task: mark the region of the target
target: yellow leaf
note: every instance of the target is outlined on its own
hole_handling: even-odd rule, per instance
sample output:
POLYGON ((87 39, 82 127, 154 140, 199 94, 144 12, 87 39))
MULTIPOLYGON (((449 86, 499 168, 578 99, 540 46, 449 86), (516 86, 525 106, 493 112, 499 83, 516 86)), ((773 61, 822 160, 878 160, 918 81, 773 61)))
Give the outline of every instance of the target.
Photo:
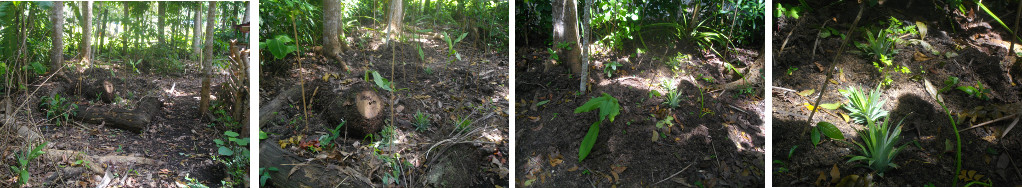
POLYGON ((805 104, 804 102, 805 109, 806 107, 809 111, 813 111, 814 110, 814 106, 811 104, 807 102, 805 104))
POLYGON ((843 119, 846 123, 849 122, 850 118, 849 115, 848 115, 844 113, 840 113, 840 115, 841 115, 843 119))
POLYGON ((810 89, 808 90, 804 90, 798 93, 800 95, 805 97, 806 96, 813 94, 815 91, 814 89, 810 89))
POLYGON ((655 130, 652 131, 652 135, 651 139, 653 143, 654 142, 658 141, 659 137, 658 132, 655 130))
POLYGON ((568 169, 568 170, 566 171, 571 172, 578 170, 579 167, 576 165, 577 166, 573 166, 573 167, 568 169))

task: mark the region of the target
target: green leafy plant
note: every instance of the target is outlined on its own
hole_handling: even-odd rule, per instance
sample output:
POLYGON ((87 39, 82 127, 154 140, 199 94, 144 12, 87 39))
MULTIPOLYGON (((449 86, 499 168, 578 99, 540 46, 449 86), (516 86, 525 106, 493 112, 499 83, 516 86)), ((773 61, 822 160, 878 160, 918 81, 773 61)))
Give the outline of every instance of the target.
POLYGON ((141 74, 138 68, 139 63, 140 65, 143 60, 143 58, 141 58, 136 61, 126 60, 127 64, 130 65, 132 71, 133 70, 137 74, 141 74))
POLYGON ((612 61, 605 65, 603 70, 607 75, 607 77, 612 77, 612 73, 617 70, 618 67, 623 65, 621 63, 615 62, 612 61))
POLYGON ((789 67, 786 71, 786 75, 790 76, 793 75, 794 72, 798 70, 798 68, 796 67, 789 67))
POLYGON ((866 43, 856 42, 856 47, 862 50, 875 61, 883 62, 885 66, 890 66, 891 58, 898 52, 895 48, 895 42, 896 40, 889 36, 886 30, 880 30, 875 34, 867 29, 865 32, 867 36, 866 39, 866 43))
POLYGON ((236 185, 243 185, 248 176, 248 167, 250 155, 247 146, 249 142, 248 138, 241 137, 237 132, 229 131, 225 131, 224 134, 227 139, 227 143, 220 139, 214 139, 214 141, 218 147, 218 156, 213 156, 213 159, 224 164, 227 168, 226 171, 231 178, 231 182, 223 182, 227 188, 236 185))
POLYGON ((671 84, 674 82, 671 80, 666 79, 661 82, 661 87, 665 89, 668 92, 664 95, 665 97, 665 102, 662 104, 667 104, 669 107, 673 108, 680 107, 681 96, 681 92, 678 86, 671 84))
POLYGON ((944 86, 940 89, 938 93, 944 93, 953 89, 955 85, 956 85, 960 82, 958 77, 952 76, 948 76, 948 78, 946 78, 944 82, 944 86))
POLYGON ((820 30, 819 37, 822 38, 828 38, 832 36, 836 36, 844 40, 846 37, 843 33, 833 28, 829 27, 821 27, 820 30))
POLYGON ((271 178, 270 176, 270 172, 280 171, 277 168, 273 167, 269 167, 267 168, 261 168, 259 169, 260 173, 260 177, 259 175, 260 181, 260 186, 266 186, 266 182, 271 178))
POLYGON ((854 122, 859 123, 865 123, 869 121, 875 121, 883 117, 888 115, 888 111, 881 109, 886 102, 886 100, 880 100, 879 84, 877 88, 867 94, 865 93, 866 91, 850 86, 848 90, 838 90, 849 102, 842 107, 851 112, 849 115, 854 122))
POLYGON ((13 172, 18 175, 16 186, 20 187, 26 184, 30 178, 30 174, 28 171, 29 162, 37 158, 46 152, 41 150, 48 144, 48 142, 44 142, 37 145, 30 150, 25 152, 18 155, 18 166, 10 166, 13 172))
POLYGON ((603 93, 601 97, 591 99, 581 106, 575 109, 573 113, 583 113, 599 109, 599 114, 600 120, 593 123, 590 127, 586 135, 580 145, 579 152, 579 162, 585 159, 590 152, 596 141, 599 131, 599 127, 605 119, 610 121, 608 122, 613 122, 616 116, 620 114, 620 107, 617 99, 610 95, 605 93, 603 93))
POLYGON ((975 85, 973 86, 960 86, 956 88, 966 93, 971 97, 984 100, 990 100, 989 95, 990 97, 991 89, 984 87, 982 83, 978 81, 977 81, 975 85))
POLYGON ((456 123, 456 131, 461 131, 465 130, 470 126, 472 122, 467 115, 463 117, 459 118, 458 119, 455 123, 456 123))
POLYGON ((282 59, 291 53, 297 50, 297 46, 293 45, 287 45, 294 40, 285 35, 278 35, 273 39, 268 39, 264 42, 260 42, 260 47, 269 51, 273 55, 275 59, 282 59))
POLYGON ((821 134, 833 139, 840 140, 844 139, 843 133, 834 125, 828 122, 822 121, 818 123, 817 122, 817 126, 813 127, 811 131, 811 138, 814 146, 816 146, 820 143, 821 139, 821 134))
POLYGON ((52 97, 44 97, 41 99, 43 108, 46 109, 46 119, 52 119, 57 126, 61 126, 65 123, 70 121, 71 116, 73 116, 78 106, 72 102, 69 101, 65 98, 61 97, 59 93, 52 97))
POLYGON ((866 129, 859 130, 859 135, 864 144, 855 143, 864 155, 858 156, 854 156, 846 162, 862 161, 866 161, 868 167, 876 172, 881 176, 890 168, 896 168, 900 167, 892 162, 897 155, 907 144, 896 146, 900 140, 901 124, 904 120, 904 117, 892 130, 890 126, 890 118, 888 115, 881 124, 869 119, 866 129))
POLYGON ((394 90, 392 83, 382 76, 380 75, 378 71, 374 71, 370 70, 371 71, 367 71, 367 74, 372 74, 374 83, 379 87, 387 91, 393 92, 394 90))
POLYGON ((427 114, 421 113, 420 111, 416 111, 416 113, 414 116, 415 122, 413 123, 416 127, 416 130, 421 132, 422 131, 428 130, 430 124, 429 115, 427 114))
POLYGON ((446 43, 448 47, 449 51, 448 57, 449 56, 455 56, 460 62, 461 58, 461 57, 454 47, 454 46, 467 36, 468 33, 463 33, 455 39, 453 39, 454 35, 449 34, 445 32, 441 32, 444 37, 443 39, 446 43))
POLYGON ((346 122, 342 120, 340 124, 338 125, 333 129, 329 129, 330 133, 329 135, 324 135, 320 137, 320 143, 325 143, 328 147, 332 147, 333 145, 332 141, 333 141, 340 136, 340 129, 346 122))

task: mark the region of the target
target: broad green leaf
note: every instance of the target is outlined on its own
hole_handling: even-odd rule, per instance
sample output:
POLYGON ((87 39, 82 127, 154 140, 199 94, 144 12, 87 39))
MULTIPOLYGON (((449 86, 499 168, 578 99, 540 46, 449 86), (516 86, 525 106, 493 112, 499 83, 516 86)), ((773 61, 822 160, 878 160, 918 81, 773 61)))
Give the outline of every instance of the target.
POLYGON ((597 139, 599 131, 599 125, 602 123, 598 121, 593 123, 590 127, 580 146, 579 151, 579 163, 587 157, 595 143, 597 139))
POLYGON ((543 100, 545 101, 541 101, 535 104, 535 106, 541 106, 548 103, 550 101, 548 100, 543 100))
POLYGON ((222 146, 220 147, 219 148, 218 153, 221 155, 227 156, 231 156, 235 153, 230 149, 226 147, 222 146))
POLYGON ((373 78, 376 85, 384 89, 385 90, 393 92, 393 88, 391 88, 391 82, 390 82, 385 78, 381 76, 378 72, 379 71, 372 71, 373 78))
POLYGON ((834 125, 828 122, 820 122, 816 125, 822 133, 827 136, 833 139, 841 140, 845 138, 844 137, 841 131, 834 125))
POLYGON ((218 139, 214 139, 214 142, 218 145, 224 145, 224 142, 222 140, 218 139))
POLYGON ((819 106, 822 108, 830 110, 835 110, 839 108, 842 105, 839 101, 838 103, 820 104, 819 106))
POLYGON ((814 146, 818 145, 820 141, 820 135, 818 129, 818 127, 813 127, 811 131, 811 139, 814 146))
POLYGON ((225 131, 225 135, 229 136, 230 137, 238 137, 239 135, 240 134, 232 131, 225 131))
POLYGON ((268 136, 266 132, 260 131, 260 135, 259 136, 260 140, 268 138, 268 136))

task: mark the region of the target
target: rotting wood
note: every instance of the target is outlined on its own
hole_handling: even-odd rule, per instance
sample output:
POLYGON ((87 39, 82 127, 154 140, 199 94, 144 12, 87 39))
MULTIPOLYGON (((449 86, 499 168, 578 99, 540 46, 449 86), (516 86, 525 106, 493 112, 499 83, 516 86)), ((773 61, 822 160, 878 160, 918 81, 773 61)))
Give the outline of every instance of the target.
POLYGON ((75 119, 89 123, 104 124, 114 128, 124 129, 133 132, 140 132, 146 128, 151 121, 154 114, 162 107, 163 103, 157 99, 152 97, 144 97, 134 110, 130 110, 105 106, 98 106, 78 107, 72 117, 75 119))
POLYGON ((260 168, 275 168, 279 170, 269 172, 270 179, 267 183, 275 186, 284 188, 297 187, 334 187, 338 185, 345 187, 366 187, 377 186, 367 184, 362 181, 354 181, 357 179, 364 179, 364 177, 358 178, 349 176, 344 169, 330 168, 331 165, 286 165, 289 164, 297 164, 306 163, 307 160, 279 147, 276 140, 271 140, 267 139, 260 144, 259 163, 265 165, 260 168))
POLYGON ((337 125, 346 120, 344 129, 348 136, 353 136, 360 138, 365 135, 376 133, 382 129, 382 120, 384 108, 384 100, 377 94, 373 91, 368 83, 360 82, 345 90, 337 91, 332 91, 327 83, 317 81, 309 83, 323 91, 318 93, 313 100, 313 107, 323 113, 323 116, 329 125, 337 125))

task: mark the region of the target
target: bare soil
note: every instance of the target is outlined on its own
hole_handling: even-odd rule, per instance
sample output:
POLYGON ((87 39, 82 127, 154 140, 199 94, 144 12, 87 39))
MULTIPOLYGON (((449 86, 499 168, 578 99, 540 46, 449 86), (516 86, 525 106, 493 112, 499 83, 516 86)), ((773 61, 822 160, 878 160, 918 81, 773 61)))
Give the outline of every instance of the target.
MULTIPOLYGON (((732 90, 706 90, 700 86, 709 86, 739 80, 718 65, 725 59, 706 52, 693 49, 694 45, 678 42, 671 35, 648 31, 644 37, 649 47, 648 53, 636 55, 634 47, 628 47, 624 50, 603 50, 593 57, 595 63, 589 67, 591 91, 577 96, 579 80, 564 66, 554 66, 544 73, 544 66, 551 58, 545 47, 527 47, 518 49, 516 80, 516 120, 517 185, 541 187, 641 187, 674 187, 702 185, 708 187, 764 187, 764 117, 764 104, 762 98, 762 84, 751 87, 749 93, 732 90), (574 109, 605 92, 618 99, 622 110, 614 122, 604 122, 594 147, 586 159, 579 162, 578 152, 581 141, 594 121, 598 121, 597 112, 573 113, 574 109), (663 104, 664 97, 651 96, 651 90, 666 93, 659 86, 662 78, 672 78, 683 92, 681 107, 671 109, 663 104), (692 63, 683 63, 675 73, 664 62, 680 54, 692 54, 692 63), (611 60, 623 64, 609 77, 602 70, 611 60), (675 119, 668 130, 655 128, 655 124, 669 116, 675 119)), ((742 67, 759 71, 763 66, 749 66, 763 52, 755 47, 734 49, 737 53, 727 58, 735 60, 742 67)), ((631 46, 639 46, 638 41, 633 41, 631 46)))

